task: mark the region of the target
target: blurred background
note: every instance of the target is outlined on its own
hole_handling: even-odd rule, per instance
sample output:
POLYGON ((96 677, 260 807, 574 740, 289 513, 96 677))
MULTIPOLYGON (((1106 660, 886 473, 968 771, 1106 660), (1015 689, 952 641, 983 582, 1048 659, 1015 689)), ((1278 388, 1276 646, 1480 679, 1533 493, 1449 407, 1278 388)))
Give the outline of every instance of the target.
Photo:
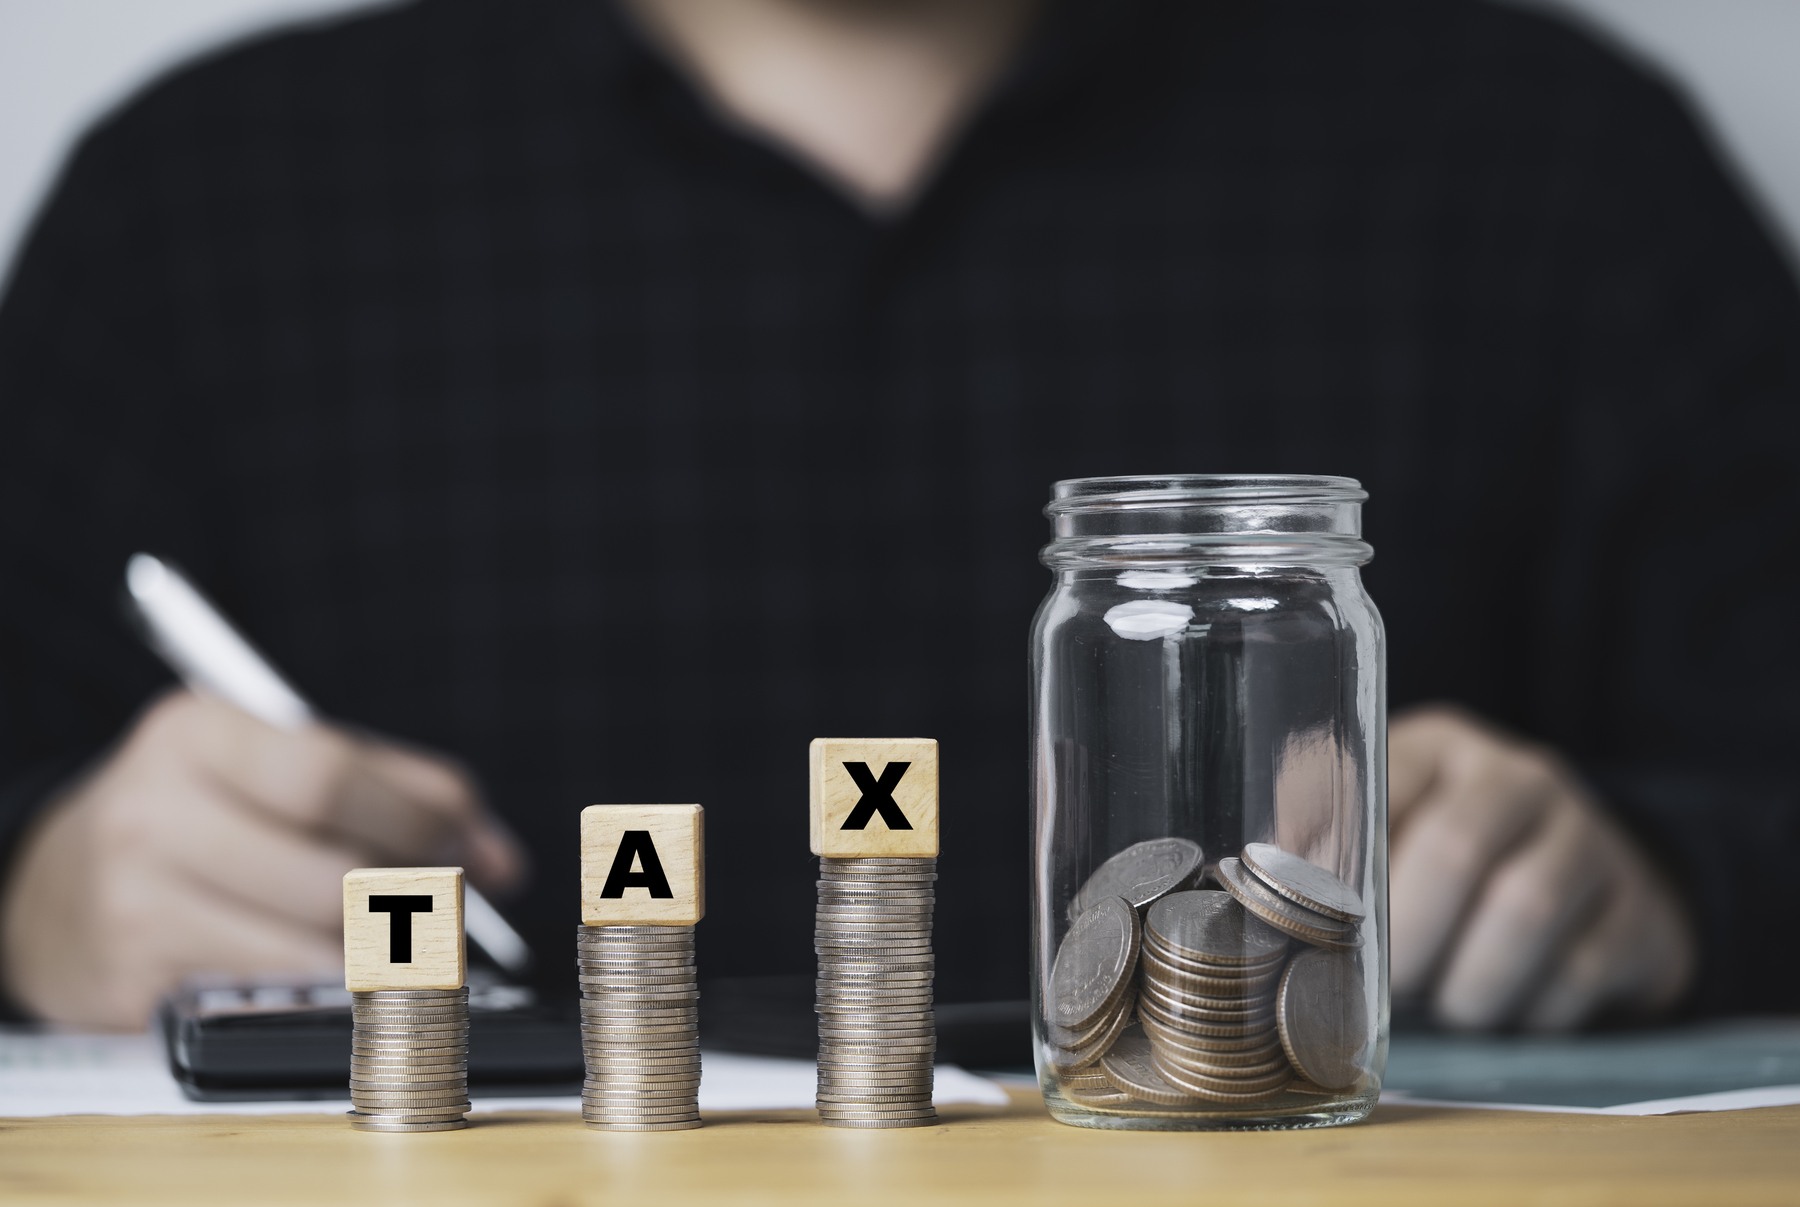
MULTIPOLYGON (((19 239, 71 141, 94 117, 161 72, 195 54, 273 26, 391 5, 395 0, 61 0, 0 0, 0 279, 4 279, 19 239)), ((1792 120, 1800 110, 1800 73, 1793 71, 1793 48, 1800 45, 1800 4, 1792 0, 1547 0, 1539 6, 1561 11, 1610 36, 1618 45, 1658 66, 1695 100, 1749 195, 1762 206, 1792 263, 1800 264, 1800 142, 1793 137, 1792 120)))

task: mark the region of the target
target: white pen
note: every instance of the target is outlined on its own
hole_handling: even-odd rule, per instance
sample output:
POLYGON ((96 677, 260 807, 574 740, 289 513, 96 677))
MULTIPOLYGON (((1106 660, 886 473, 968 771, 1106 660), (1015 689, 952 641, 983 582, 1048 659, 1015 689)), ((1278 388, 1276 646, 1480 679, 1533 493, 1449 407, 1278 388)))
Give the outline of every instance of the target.
MULTIPOLYGON (((277 728, 294 730, 314 720, 315 711, 177 568, 147 553, 136 553, 126 563, 126 591, 151 647, 189 687, 220 699, 277 728)), ((464 910, 467 937, 511 974, 522 975, 530 965, 530 950, 523 939, 478 890, 467 888, 464 910)))

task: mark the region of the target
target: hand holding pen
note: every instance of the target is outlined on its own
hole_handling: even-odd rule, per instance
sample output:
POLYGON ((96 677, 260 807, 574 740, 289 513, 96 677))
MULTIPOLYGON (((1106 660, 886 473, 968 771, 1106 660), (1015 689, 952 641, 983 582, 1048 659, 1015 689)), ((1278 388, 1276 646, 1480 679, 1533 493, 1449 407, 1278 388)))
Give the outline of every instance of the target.
MULTIPOLYGON (((487 815, 468 777, 447 761, 291 712, 286 726, 267 704, 279 679, 265 664, 264 696, 227 703, 226 690, 179 661, 163 651, 196 689, 170 693, 140 715, 117 746, 61 793, 22 842, 3 906, 0 945, 6 988, 18 1003, 43 1017, 89 1026, 140 1027, 160 995, 189 973, 327 972, 341 963, 341 876, 353 866, 461 863, 475 882, 500 889, 522 875, 522 856, 501 827, 487 815)), ((242 686, 251 683, 217 644, 187 647, 242 686)))

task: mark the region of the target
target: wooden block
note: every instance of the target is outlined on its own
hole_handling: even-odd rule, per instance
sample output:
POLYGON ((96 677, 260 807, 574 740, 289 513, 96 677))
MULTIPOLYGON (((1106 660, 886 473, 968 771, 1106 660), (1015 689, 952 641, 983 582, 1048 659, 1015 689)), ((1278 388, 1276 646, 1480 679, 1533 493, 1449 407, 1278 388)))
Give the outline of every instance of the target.
POLYGON ((939 851, 938 814, 938 743, 932 739, 857 739, 817 738, 811 744, 811 848, 816 855, 837 858, 868 857, 935 857, 939 851))
POLYGON ((464 873, 461 867, 355 869, 344 876, 345 987, 353 992, 410 989, 454 989, 464 985, 466 972, 463 908, 464 873))
POLYGON ((705 915, 703 808, 698 804, 672 805, 594 805, 583 810, 581 818, 581 906, 584 925, 694 925, 705 915))

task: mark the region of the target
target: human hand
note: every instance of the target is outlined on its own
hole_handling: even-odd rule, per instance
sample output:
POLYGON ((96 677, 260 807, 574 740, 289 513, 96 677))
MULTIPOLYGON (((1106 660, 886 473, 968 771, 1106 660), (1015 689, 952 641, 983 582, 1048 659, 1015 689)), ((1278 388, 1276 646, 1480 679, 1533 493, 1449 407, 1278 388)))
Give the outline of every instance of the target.
POLYGON ((164 696, 141 715, 115 750, 48 807, 24 839, 0 905, 0 959, 7 988, 18 1003, 44 1018, 87 1027, 141 1028, 159 997, 188 973, 326 972, 341 967, 341 878, 356 866, 460 864, 483 887, 502 888, 523 876, 523 858, 513 840, 483 810, 475 788, 461 771, 443 760, 319 723, 291 733, 273 728, 228 705, 186 691, 164 696))
POLYGON ((1389 730, 1391 975, 1395 999, 1419 1001, 1441 1024, 1465 1030, 1517 1025, 1536 1030, 1571 1029, 1604 1014, 1650 1015, 1672 1006, 1693 979, 1698 945, 1684 905, 1647 857, 1552 752, 1506 734, 1455 708, 1431 705, 1394 718, 1389 730))

